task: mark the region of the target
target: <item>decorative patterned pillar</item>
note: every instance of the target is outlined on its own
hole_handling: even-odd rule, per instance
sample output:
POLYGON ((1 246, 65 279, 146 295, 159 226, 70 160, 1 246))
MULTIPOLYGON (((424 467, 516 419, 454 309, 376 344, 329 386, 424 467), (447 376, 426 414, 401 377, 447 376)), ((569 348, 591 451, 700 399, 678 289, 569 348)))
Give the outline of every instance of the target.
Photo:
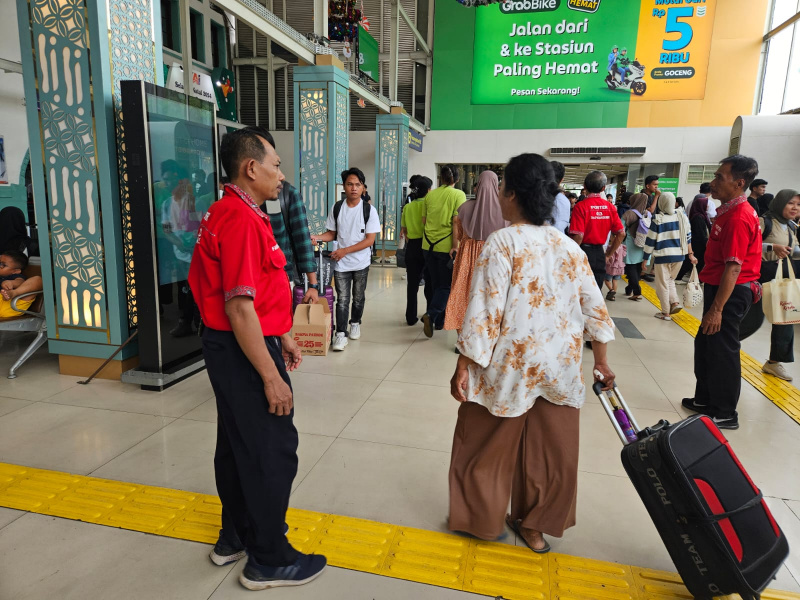
MULTIPOLYGON (((132 286, 126 287, 120 188, 126 201, 127 197, 123 157, 121 119, 116 129, 114 99, 119 100, 119 79, 145 78, 153 82, 156 66, 151 35, 151 0, 17 0, 25 92, 29 99, 27 113, 31 152, 31 167, 39 231, 50 351, 61 355, 62 372, 69 371, 63 356, 105 359, 129 336, 128 298, 136 295, 132 286)), ((120 361, 135 355, 137 346, 129 346, 117 357, 120 361)), ((93 363, 84 361, 78 371, 93 363)))
POLYGON ((376 119, 376 187, 373 196, 375 206, 378 207, 384 229, 386 249, 396 249, 398 240, 403 197, 403 184, 408 181, 409 123, 409 116, 400 109, 393 109, 392 114, 380 114, 376 119), (384 201, 386 205, 384 214, 384 201))
POLYGON ((336 200, 336 185, 340 183, 340 173, 348 168, 349 148, 349 77, 344 70, 335 66, 302 66, 294 69, 295 171, 293 184, 301 191, 307 211, 311 232, 323 232, 328 213, 336 200))

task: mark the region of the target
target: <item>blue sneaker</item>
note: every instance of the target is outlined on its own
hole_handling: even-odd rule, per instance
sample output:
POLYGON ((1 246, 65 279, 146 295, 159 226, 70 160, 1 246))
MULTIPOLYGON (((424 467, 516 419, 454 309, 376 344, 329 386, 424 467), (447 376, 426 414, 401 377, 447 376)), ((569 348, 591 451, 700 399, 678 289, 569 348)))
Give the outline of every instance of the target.
MULTIPOLYGON (((237 561, 246 556, 246 548, 240 544, 236 546, 232 545, 222 537, 222 532, 220 532, 220 536, 212 551, 209 556, 212 562, 218 566, 224 566, 237 561)), ((284 527, 284 535, 288 534, 289 526, 285 522, 284 527)))
POLYGON ((224 566, 237 561, 246 556, 246 549, 242 546, 235 547, 230 544, 220 536, 209 556, 212 562, 218 566, 224 566))
POLYGON ((293 565, 278 567, 271 567, 259 565, 251 556, 239 577, 240 584, 250 590, 262 590, 276 587, 295 586, 303 585, 317 578, 324 570, 327 564, 327 560, 323 555, 309 554, 301 554, 293 565))

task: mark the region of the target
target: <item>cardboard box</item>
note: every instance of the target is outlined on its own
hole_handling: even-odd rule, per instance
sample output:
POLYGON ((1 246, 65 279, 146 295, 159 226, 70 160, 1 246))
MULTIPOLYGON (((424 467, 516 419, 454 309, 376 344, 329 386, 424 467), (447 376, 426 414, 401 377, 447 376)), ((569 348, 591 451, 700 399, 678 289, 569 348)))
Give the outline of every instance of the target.
POLYGON ((300 304, 296 307, 293 324, 292 336, 300 348, 303 356, 327 356, 331 341, 331 312, 326 298, 321 300, 314 304, 300 304))

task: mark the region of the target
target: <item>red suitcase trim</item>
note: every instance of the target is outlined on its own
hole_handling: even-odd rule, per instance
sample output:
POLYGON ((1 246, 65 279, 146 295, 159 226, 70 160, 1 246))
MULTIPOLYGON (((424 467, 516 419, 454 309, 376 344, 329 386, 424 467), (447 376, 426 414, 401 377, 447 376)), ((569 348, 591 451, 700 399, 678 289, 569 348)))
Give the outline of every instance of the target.
MULTIPOLYGON (((736 533, 730 520, 726 518, 721 520, 717 523, 720 527, 732 550, 738 561, 741 563, 743 558, 743 549, 741 541, 736 533)), ((726 512, 713 488, 705 480, 694 479, 694 481, 713 514, 716 515, 726 512)))
MULTIPOLYGON (((725 446, 734 462, 740 470, 756 493, 760 493, 760 491, 754 483, 734 452, 733 451, 728 441, 710 418, 705 416, 700 419, 716 439, 725 446)), ((762 505, 770 522, 776 537, 780 537, 781 533, 779 528, 770 510, 767 505, 765 500, 762 500, 762 505)))

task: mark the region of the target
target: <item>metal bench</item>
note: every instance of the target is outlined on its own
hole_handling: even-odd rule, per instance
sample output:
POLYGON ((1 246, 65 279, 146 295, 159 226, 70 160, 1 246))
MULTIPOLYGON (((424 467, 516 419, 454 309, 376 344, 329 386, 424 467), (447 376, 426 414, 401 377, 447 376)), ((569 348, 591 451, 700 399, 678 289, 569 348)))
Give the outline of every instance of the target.
MULTIPOLYGON (((17 377, 17 370, 42 346, 47 342, 47 325, 43 306, 44 300, 43 291, 39 290, 21 295, 12 300, 11 307, 21 313, 18 317, 0 318, 0 331, 17 332, 33 332, 38 334, 10 369, 8 378, 13 379, 17 377), (17 302, 33 296, 36 298, 26 310, 17 309, 17 302)), ((26 279, 35 276, 41 276, 40 260, 33 258, 23 273, 26 279)))

